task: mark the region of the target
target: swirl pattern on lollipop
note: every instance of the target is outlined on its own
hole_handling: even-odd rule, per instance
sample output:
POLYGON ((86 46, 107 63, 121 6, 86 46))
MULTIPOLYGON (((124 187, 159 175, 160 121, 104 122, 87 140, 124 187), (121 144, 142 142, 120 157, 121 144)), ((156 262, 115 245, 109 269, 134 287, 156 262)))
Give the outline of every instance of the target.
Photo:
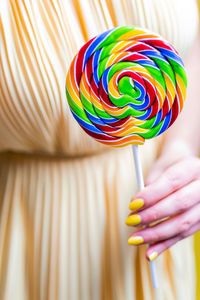
POLYGON ((66 84, 66 92, 69 105, 74 117, 85 131, 96 140, 105 144, 118 147, 130 144, 143 144, 145 139, 149 139, 161 134, 173 124, 182 109, 185 100, 186 94, 187 79, 183 63, 177 52, 168 42, 158 35, 143 29, 130 27, 118 27, 103 33, 87 42, 80 50, 73 60, 67 75, 66 84))

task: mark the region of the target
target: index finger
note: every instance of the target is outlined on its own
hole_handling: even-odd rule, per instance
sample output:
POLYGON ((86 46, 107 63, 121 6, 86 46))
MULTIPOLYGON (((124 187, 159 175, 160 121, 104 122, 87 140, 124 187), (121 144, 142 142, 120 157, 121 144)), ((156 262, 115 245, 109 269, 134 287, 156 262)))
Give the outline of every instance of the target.
POLYGON ((129 205, 130 210, 135 210, 136 204, 138 200, 144 204, 140 206, 142 210, 155 204, 162 199, 183 187, 189 183, 196 178, 197 174, 196 168, 194 166, 196 159, 191 159, 184 161, 179 162, 174 165, 170 167, 165 171, 163 173, 159 178, 139 192, 129 205))

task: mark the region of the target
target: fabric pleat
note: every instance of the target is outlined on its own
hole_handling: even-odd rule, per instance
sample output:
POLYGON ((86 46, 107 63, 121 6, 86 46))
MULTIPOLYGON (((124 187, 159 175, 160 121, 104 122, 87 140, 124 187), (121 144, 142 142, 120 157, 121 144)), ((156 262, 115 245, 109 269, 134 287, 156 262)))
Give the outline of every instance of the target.
MULTIPOLYGON (((127 212, 127 206, 136 189, 131 150, 117 150, 80 159, 67 160, 59 157, 37 156, 18 154, 7 154, 1 155, 0 162, 0 197, 1 201, 0 236, 0 287, 1 299, 31 300, 40 299, 54 300, 59 299, 87 300, 92 299, 98 300, 113 299, 117 300, 126 299, 150 300, 157 299, 152 288, 149 271, 149 266, 145 258, 145 247, 133 248, 127 245, 127 238, 131 231, 124 223, 127 212)), ((158 299, 175 299, 179 300, 194 299, 194 268, 191 239, 187 239, 164 254, 157 261, 157 270, 161 286, 160 294, 158 299), (184 284, 184 291, 180 288, 180 284, 184 284)), ((143 159, 143 164, 148 170, 156 154, 154 145, 150 143, 145 148, 146 155, 143 159)))

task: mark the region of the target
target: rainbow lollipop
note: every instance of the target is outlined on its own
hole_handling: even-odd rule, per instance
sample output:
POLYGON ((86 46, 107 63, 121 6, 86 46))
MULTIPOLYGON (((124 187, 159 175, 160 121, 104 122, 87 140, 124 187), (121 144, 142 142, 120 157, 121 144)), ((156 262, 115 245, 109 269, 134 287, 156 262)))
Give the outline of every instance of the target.
MULTIPOLYGON (((116 147, 120 147, 132 144, 133 145, 137 179, 139 188, 143 188, 144 184, 143 179, 141 165, 138 155, 138 150, 136 145, 140 145, 144 143, 145 139, 149 139, 159 135, 172 125, 175 120, 182 109, 186 96, 187 79, 183 63, 177 52, 168 42, 158 35, 143 29, 134 27, 118 27, 107 31, 92 39, 85 44, 74 58, 69 69, 66 80, 66 92, 69 105, 73 115, 84 131, 101 143, 116 147)), ((156 287, 155 271, 153 263, 151 263, 151 268, 154 285, 156 287)))

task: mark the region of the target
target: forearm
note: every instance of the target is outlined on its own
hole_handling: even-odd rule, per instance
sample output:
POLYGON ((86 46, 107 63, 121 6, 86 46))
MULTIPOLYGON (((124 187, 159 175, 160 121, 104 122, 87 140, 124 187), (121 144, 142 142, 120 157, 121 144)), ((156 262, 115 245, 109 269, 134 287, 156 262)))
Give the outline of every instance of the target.
POLYGON ((166 134, 165 138, 165 142, 163 146, 163 151, 171 147, 176 147, 179 143, 181 147, 185 147, 185 150, 191 151, 194 154, 199 154, 200 150, 200 101, 199 97, 200 83, 200 56, 199 58, 200 50, 200 36, 196 41, 194 45, 189 54, 188 58, 185 62, 188 76, 188 82, 187 97, 185 105, 183 110, 174 125, 170 128, 166 134))

